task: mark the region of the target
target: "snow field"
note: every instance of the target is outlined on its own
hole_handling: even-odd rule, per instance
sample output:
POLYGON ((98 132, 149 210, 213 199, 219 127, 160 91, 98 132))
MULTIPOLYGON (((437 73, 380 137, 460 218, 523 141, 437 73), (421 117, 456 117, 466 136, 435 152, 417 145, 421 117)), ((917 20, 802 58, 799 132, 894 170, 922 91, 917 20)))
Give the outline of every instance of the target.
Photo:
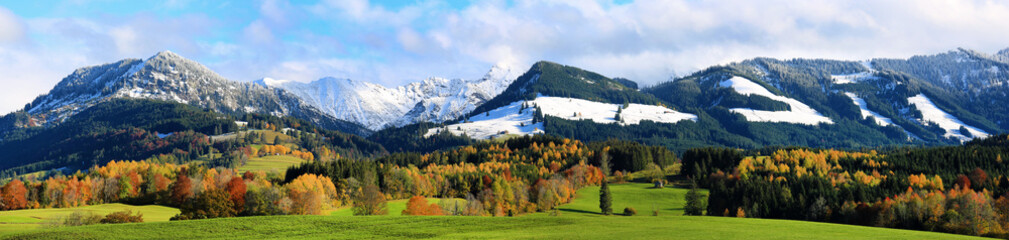
POLYGON ((875 112, 868 109, 865 101, 853 93, 845 92, 844 94, 850 98, 860 109, 861 114, 863 119, 872 116, 875 120, 876 124, 883 126, 888 126, 894 124, 890 118, 885 117, 880 114, 875 112))
POLYGON ((943 137, 951 137, 959 139, 963 142, 971 139, 964 135, 959 130, 961 126, 965 127, 973 138, 982 137, 980 138, 988 137, 989 134, 978 128, 967 125, 954 116, 938 108, 928 97, 923 94, 919 94, 908 98, 908 102, 916 107, 922 114, 922 119, 919 120, 923 123, 930 122, 935 123, 946 131, 943 137))
POLYGON ((758 122, 779 122, 815 125, 822 123, 833 124, 832 120, 820 114, 815 110, 797 100, 791 98, 775 95, 762 86, 745 78, 735 76, 719 83, 719 86, 733 89, 738 93, 744 95, 758 95, 770 98, 770 99, 783 102, 790 105, 792 111, 775 111, 755 110, 748 108, 735 108, 729 110, 741 114, 749 121, 758 122))
POLYGON ((505 134, 515 134, 526 135, 543 133, 542 123, 532 124, 534 106, 539 106, 543 114, 569 120, 590 120, 596 123, 604 124, 617 123, 624 126, 638 124, 642 121, 647 120, 665 123, 674 123, 684 120, 697 121, 697 116, 692 114, 678 112, 661 106, 634 104, 628 104, 627 108, 621 110, 621 121, 616 121, 617 110, 624 106, 620 104, 611 104, 571 98, 539 96, 535 100, 514 102, 507 106, 492 110, 485 114, 480 114, 470 118, 468 122, 449 125, 443 128, 434 128, 429 130, 425 137, 444 131, 448 131, 456 135, 464 134, 475 139, 486 139, 505 134), (519 113, 524 102, 527 108, 519 113))

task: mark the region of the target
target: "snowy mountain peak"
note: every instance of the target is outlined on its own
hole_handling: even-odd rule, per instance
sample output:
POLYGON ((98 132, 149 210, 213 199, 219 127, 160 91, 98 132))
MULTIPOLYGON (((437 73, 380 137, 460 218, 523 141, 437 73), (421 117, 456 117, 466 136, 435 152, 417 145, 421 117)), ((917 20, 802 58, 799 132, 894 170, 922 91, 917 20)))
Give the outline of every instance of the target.
POLYGON ((263 78, 252 81, 253 84, 259 85, 265 87, 274 87, 290 82, 290 80, 281 80, 270 78, 266 77, 268 78, 263 78))
POLYGON ((996 54, 996 58, 1001 61, 1005 63, 1009 64, 1009 48, 1007 48, 1000 51, 996 54))
POLYGON ((309 83, 287 82, 272 84, 265 80, 259 81, 263 85, 284 89, 297 95, 310 104, 337 118, 361 124, 373 130, 378 130, 388 127, 396 127, 424 121, 433 122, 441 122, 454 119, 470 112, 477 106, 499 94, 515 79, 508 77, 510 70, 501 66, 495 66, 481 79, 471 80, 430 77, 418 82, 392 88, 364 81, 327 77, 309 83))
POLYGON ((164 51, 159 52, 154 55, 150 59, 158 58, 167 59, 184 59, 184 58, 177 54, 168 50, 164 50, 164 51))
POLYGON ((513 79, 517 78, 518 73, 514 72, 511 65, 501 62, 503 63, 498 63, 492 66, 492 67, 484 77, 484 79, 513 79))
POLYGON ((312 121, 322 126, 351 133, 367 135, 368 131, 354 124, 340 121, 324 114, 320 111, 287 92, 271 89, 255 84, 230 81, 197 62, 189 60, 169 51, 162 51, 145 60, 127 59, 112 63, 78 69, 64 79, 48 93, 37 98, 29 105, 28 112, 34 121, 46 125, 60 122, 98 103, 117 98, 135 98, 171 101, 207 108, 224 113, 258 113, 285 116, 290 115, 312 121))

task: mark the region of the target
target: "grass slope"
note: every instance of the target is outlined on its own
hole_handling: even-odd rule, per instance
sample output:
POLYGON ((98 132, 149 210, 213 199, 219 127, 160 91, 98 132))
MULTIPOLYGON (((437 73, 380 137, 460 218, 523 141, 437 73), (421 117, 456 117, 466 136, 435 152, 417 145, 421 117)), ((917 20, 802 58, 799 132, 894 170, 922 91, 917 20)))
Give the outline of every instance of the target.
MULTIPOLYGON (((389 216, 402 216, 402 211, 406 210, 406 205, 409 199, 401 199, 399 200, 395 200, 387 201, 387 210, 389 216)), ((344 207, 333 210, 330 214, 332 216, 353 216, 353 210, 349 207, 344 207)), ((442 199, 436 198, 427 198, 428 203, 433 204, 439 204, 442 199)), ((451 201, 458 201, 460 208, 465 207, 466 205, 466 200, 462 199, 452 199, 451 201)), ((448 206, 453 206, 450 201, 448 206)))
MULTIPOLYGON (((558 208, 563 212, 558 218, 537 213, 521 217, 438 217, 382 216, 359 217, 349 216, 349 209, 337 209, 332 216, 266 216, 136 224, 102 225, 27 231, 3 236, 18 239, 133 239, 162 238, 185 239, 225 238, 256 239, 300 239, 427 238, 450 239, 470 238, 491 239, 731 239, 977 239, 973 237, 939 233, 812 222, 745 218, 682 216, 683 188, 650 189, 648 184, 615 184, 610 186, 614 197, 613 208, 619 212, 626 206, 637 208, 640 214, 634 217, 598 215, 598 187, 578 190, 579 199, 558 208), (650 216, 652 204, 659 205, 660 217, 650 216)), ((405 206, 405 199, 389 202, 390 214, 398 214, 405 206)), ((439 199, 428 199, 433 203, 439 199)))
MULTIPOLYGON (((654 189, 652 184, 634 183, 626 184, 611 184, 610 187, 613 198, 612 208, 614 213, 618 214, 622 213, 625 207, 631 207, 638 211, 638 216, 651 216, 653 209, 659 210, 659 216, 683 215, 683 207, 685 203, 685 195, 689 189, 675 188, 670 188, 654 189)), ((557 208, 564 214, 573 214, 585 216, 600 216, 599 201, 599 186, 591 186, 583 188, 576 192, 577 196, 571 203, 563 205, 557 208)), ((706 194, 707 190, 701 190, 706 194)))
POLYGON ((38 230, 4 236, 8 238, 29 239, 147 239, 154 238, 193 239, 223 238, 260 239, 307 239, 311 238, 340 239, 384 238, 434 238, 449 239, 472 238, 512 239, 547 238, 582 239, 832 239, 971 239, 973 237, 938 233, 796 221, 710 217, 665 216, 655 217, 625 217, 535 216, 511 218, 503 217, 403 217, 388 216, 368 217, 295 216, 268 216, 136 224, 104 225, 38 230))
POLYGON ((70 208, 33 209, 9 211, 0 211, 0 233, 8 233, 13 231, 17 231, 40 228, 49 220, 62 218, 76 211, 82 211, 95 213, 103 216, 116 211, 131 210, 142 213, 145 222, 167 222, 172 216, 177 215, 180 211, 174 208, 154 205, 136 206, 116 203, 118 204, 107 204, 70 208))
POLYGON ((267 172, 275 171, 282 172, 289 167, 297 165, 307 161, 297 157, 286 155, 275 156, 275 155, 267 156, 250 158, 245 165, 238 168, 239 172, 253 171, 257 171, 261 170, 267 172))

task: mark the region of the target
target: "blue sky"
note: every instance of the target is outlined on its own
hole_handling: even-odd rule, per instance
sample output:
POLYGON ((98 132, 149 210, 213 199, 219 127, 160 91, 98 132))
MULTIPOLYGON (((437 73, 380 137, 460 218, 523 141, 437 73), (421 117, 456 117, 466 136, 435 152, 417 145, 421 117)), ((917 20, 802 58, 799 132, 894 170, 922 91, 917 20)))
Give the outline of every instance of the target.
POLYGON ((829 58, 858 60, 879 57, 901 57, 942 52, 961 47, 992 53, 1009 46, 1009 2, 976 0, 956 1, 932 0, 852 1, 725 0, 721 1, 676 0, 522 0, 460 1, 426 0, 400 1, 336 0, 300 1, 272 0, 219 1, 170 0, 164 1, 78 0, 60 1, 0 1, 0 85, 0 113, 14 111, 52 87, 76 68, 116 61, 125 58, 146 58, 166 49, 202 63, 231 80, 248 81, 265 77, 307 82, 327 76, 375 82, 392 87, 431 77, 475 79, 481 77, 494 65, 510 67, 516 76, 538 60, 548 60, 589 69, 613 77, 626 77, 645 84, 653 84, 709 66, 761 56, 781 58, 829 58))

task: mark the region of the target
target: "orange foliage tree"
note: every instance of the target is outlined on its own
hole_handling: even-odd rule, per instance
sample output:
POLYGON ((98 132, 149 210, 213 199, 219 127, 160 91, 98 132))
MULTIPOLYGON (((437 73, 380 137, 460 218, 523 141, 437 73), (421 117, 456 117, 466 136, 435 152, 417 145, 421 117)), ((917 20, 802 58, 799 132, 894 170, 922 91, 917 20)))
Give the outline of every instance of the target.
POLYGON ((436 204, 429 204, 426 198, 422 196, 415 196, 410 198, 407 204, 407 208, 401 212, 404 215, 429 216, 439 216, 444 215, 444 211, 436 204))
POLYGON ((27 202, 26 195, 27 191, 25 187, 24 183, 19 180, 15 179, 2 187, 2 209, 5 210, 23 209, 27 207, 27 202))
POLYGON ((244 180, 240 177, 234 177, 227 183, 227 190, 230 195, 230 199, 233 203, 233 206, 236 212, 243 212, 245 203, 245 198, 247 187, 244 180))

